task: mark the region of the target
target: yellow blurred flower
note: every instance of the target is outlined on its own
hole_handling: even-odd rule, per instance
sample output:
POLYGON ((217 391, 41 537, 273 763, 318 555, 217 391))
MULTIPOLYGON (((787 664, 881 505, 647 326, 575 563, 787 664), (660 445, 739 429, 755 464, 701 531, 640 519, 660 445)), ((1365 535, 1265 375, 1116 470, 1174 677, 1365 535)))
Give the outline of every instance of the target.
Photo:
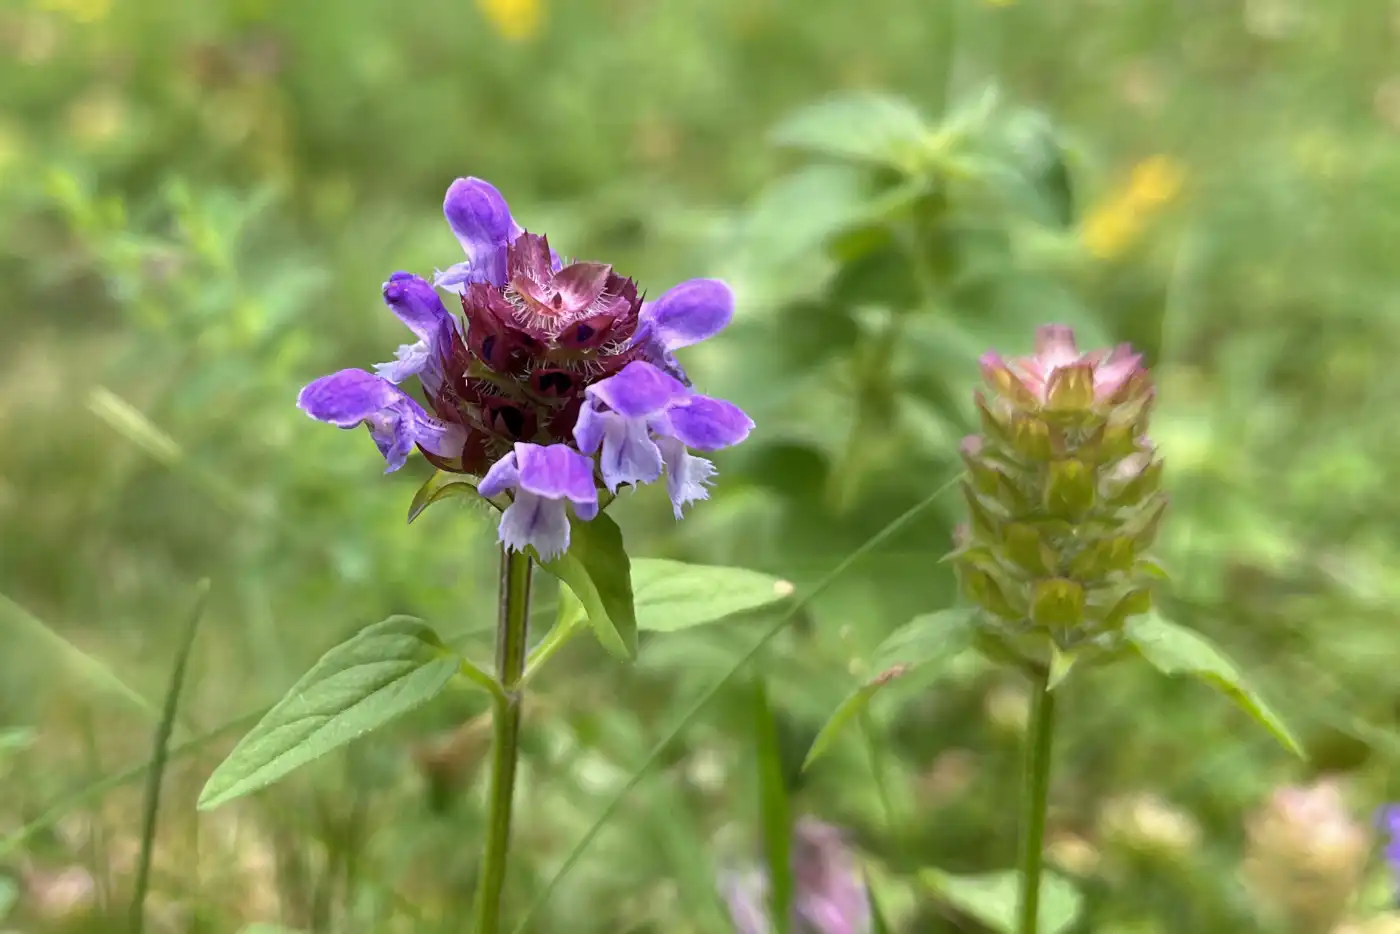
POLYGON ((111 11, 114 0, 37 0, 36 6, 40 9, 63 14, 76 22, 88 24, 103 21, 111 11))
POLYGON ((1132 171, 1128 189, 1129 198, 1143 205, 1160 205, 1175 199, 1182 189, 1185 179, 1185 169, 1179 162, 1168 156, 1154 156, 1137 165, 1132 171))
POLYGON ((478 0, 478 5, 484 15, 498 34, 506 40, 517 42, 527 40, 537 35, 542 24, 543 17, 542 0, 478 0))
POLYGON ((1081 239, 1091 255, 1099 259, 1111 259, 1124 253, 1139 237, 1144 226, 1135 205, 1121 199, 1103 205, 1091 211, 1081 226, 1081 239))
POLYGON ((1081 239, 1089 253, 1098 259, 1110 259, 1121 255, 1138 240, 1159 209, 1177 198, 1185 185, 1186 168, 1171 156, 1159 155, 1149 158, 1134 166, 1125 185, 1090 210, 1081 226, 1081 239))

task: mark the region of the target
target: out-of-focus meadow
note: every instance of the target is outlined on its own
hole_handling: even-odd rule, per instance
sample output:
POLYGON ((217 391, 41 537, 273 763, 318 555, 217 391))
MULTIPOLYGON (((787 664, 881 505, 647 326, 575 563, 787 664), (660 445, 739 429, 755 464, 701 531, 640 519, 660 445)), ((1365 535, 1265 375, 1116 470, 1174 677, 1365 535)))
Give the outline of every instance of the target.
MULTIPOLYGON (((1161 533, 1168 613, 1224 644, 1305 741, 1305 764, 1206 689, 1127 666, 1092 672, 1066 689, 1051 807, 1050 857, 1087 895, 1079 930, 1096 932, 1379 931, 1393 893, 1372 851, 1371 811, 1400 792, 1396 601, 1400 591, 1400 368, 1400 8, 1384 0, 1138 0, 877 0, 523 0, 279 3, 262 0, 12 0, 0 12, 0 315, 0 909, 15 932, 124 929, 141 831, 142 770, 197 579, 214 581, 172 741, 147 907, 147 930, 225 932, 260 923, 297 931, 465 930, 480 850, 486 701, 464 692, 245 801, 196 815, 198 788, 238 735, 329 645, 393 612, 421 616, 487 659, 493 612, 494 530, 486 514, 448 504, 407 525, 408 501, 431 470, 419 459, 387 479, 367 437, 311 423, 293 404, 299 386, 329 370, 387 359, 406 333, 380 303, 379 284, 398 268, 426 274, 461 258, 439 210, 444 189, 459 174, 491 179, 523 222, 568 255, 609 261, 655 296, 689 276, 725 276, 740 297, 734 325, 683 359, 698 383, 744 406, 759 426, 745 445, 720 455, 715 495, 677 524, 654 488, 616 506, 632 554, 759 568, 807 589, 890 521, 956 475, 982 351, 1027 352, 1036 324, 1072 323, 1087 348, 1127 339, 1147 353, 1160 389, 1154 428, 1174 503, 1161 533), (1275 794, 1325 777, 1346 802, 1275 794), (923 222, 936 249, 905 251, 902 232, 923 222)), ((794 786, 798 809, 851 829, 898 932, 981 930, 940 898, 934 873, 1007 869, 1015 856, 1017 753, 1027 705, 1015 681, 971 662, 847 735, 794 786)), ((648 640, 630 669, 580 639, 531 689, 507 916, 518 919, 651 746, 754 642, 747 618, 648 640)), ((756 801, 745 700, 725 690, 634 792, 539 914, 538 932, 723 932, 713 873, 751 847, 756 801)), ((760 660, 796 761, 885 634, 956 599, 944 555, 962 504, 947 494, 829 587, 760 660)))

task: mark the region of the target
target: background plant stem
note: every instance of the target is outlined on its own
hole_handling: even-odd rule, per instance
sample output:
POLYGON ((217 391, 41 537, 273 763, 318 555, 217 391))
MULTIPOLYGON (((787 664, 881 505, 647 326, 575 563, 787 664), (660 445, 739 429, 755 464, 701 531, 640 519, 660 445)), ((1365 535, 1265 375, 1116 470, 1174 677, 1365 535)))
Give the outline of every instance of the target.
POLYGON ((510 836, 514 788, 518 761, 522 698, 521 680, 527 654, 528 620, 532 562, 528 555, 510 551, 502 545, 497 642, 497 674, 503 694, 493 700, 493 738, 487 839, 483 856, 477 902, 475 934, 498 934, 510 836))
POLYGON ((1054 695, 1048 690, 1048 670, 1037 670, 1033 676, 1032 710, 1026 740, 1020 861, 1020 895, 1018 907, 1018 934, 1037 934, 1042 861, 1050 775, 1054 720, 1054 695))

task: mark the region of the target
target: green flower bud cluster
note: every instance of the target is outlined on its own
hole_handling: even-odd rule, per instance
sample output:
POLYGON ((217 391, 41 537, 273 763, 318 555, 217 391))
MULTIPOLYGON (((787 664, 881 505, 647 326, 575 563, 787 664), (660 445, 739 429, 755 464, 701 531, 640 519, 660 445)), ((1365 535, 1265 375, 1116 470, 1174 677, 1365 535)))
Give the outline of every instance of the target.
POLYGON ((1155 390, 1141 357, 1126 346, 1081 355, 1070 327, 1051 325, 1038 329, 1033 355, 1008 361, 991 352, 980 363, 991 393, 975 395, 983 433, 965 439, 961 452, 967 468, 962 485, 970 519, 959 531, 954 560, 964 594, 983 611, 984 634, 1003 654, 1049 662, 1051 644, 1062 653, 1078 654, 1087 648, 1115 648, 1125 620, 1151 609, 1153 583, 1162 573, 1147 557, 1168 502, 1160 487, 1162 464, 1146 434, 1155 390))

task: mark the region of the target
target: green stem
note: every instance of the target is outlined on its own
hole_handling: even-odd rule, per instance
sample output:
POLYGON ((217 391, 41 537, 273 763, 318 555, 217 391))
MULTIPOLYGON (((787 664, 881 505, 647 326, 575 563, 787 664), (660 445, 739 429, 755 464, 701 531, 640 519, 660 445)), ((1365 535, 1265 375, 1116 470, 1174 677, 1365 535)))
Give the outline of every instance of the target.
POLYGON ((1018 910, 1017 934, 1037 934, 1042 861, 1049 788, 1054 721, 1054 696, 1048 688, 1048 670, 1034 673, 1031 717, 1026 741, 1020 862, 1020 896, 1018 910))
POLYGON ((529 603, 532 563, 528 555, 508 550, 502 547, 497 643, 497 676, 502 691, 493 698, 493 737, 488 829, 477 898, 477 919, 475 934, 498 934, 510 836, 514 790, 518 759, 522 701, 522 679, 527 653, 529 603))

